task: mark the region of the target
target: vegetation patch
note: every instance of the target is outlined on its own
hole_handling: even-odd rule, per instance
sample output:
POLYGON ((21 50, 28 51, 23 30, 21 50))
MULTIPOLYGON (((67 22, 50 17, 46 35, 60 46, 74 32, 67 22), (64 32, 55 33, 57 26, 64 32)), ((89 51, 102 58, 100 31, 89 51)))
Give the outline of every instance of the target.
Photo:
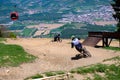
POLYGON ((84 74, 89 73, 102 72, 106 71, 104 70, 109 66, 102 64, 95 64, 97 65, 92 65, 88 67, 81 67, 74 69, 69 72, 73 73, 84 74))
POLYGON ((6 39, 4 38, 0 38, 0 43, 2 41, 6 41, 6 39))
POLYGON ((43 78, 43 75, 41 74, 36 74, 36 75, 29 77, 23 80, 35 79, 39 78, 43 78))
POLYGON ((50 72, 46 72, 44 73, 47 77, 52 76, 64 74, 66 73, 63 71, 52 71, 50 72))
POLYGON ((34 33, 38 30, 35 28, 26 28, 19 34, 24 37, 29 37, 33 35, 34 35, 34 33))
POLYGON ((72 69, 70 72, 74 74, 75 73, 80 74, 78 75, 83 75, 83 76, 87 74, 91 74, 92 77, 87 76, 89 77, 85 77, 87 78, 83 80, 119 80, 120 78, 119 74, 120 76, 120 57, 118 56, 116 57, 114 57, 109 59, 103 60, 105 61, 116 60, 117 61, 117 65, 115 64, 108 65, 106 64, 100 64, 100 63, 93 65, 83 67, 75 68, 77 69, 72 69))
POLYGON ((56 75, 55 72, 47 72, 43 73, 48 77, 51 76, 55 76, 56 75))
POLYGON ((7 45, 3 43, 0 43, 0 66, 18 66, 23 63, 31 62, 36 59, 36 57, 32 55, 31 55, 24 51, 24 50, 21 46, 15 45, 7 45))
MULTIPOLYGON (((84 79, 85 80, 119 80, 120 78, 119 74, 120 76, 120 65, 114 65, 116 64, 109 65, 103 64, 97 63, 99 64, 92 65, 81 67, 76 68, 71 70, 70 72, 73 74, 75 74, 86 76, 84 79), (86 75, 88 74, 92 76, 87 76, 86 75)), ((35 78, 37 79, 39 75, 43 75, 47 77, 54 76, 58 75, 60 73, 61 74, 65 74, 65 72, 61 71, 52 71, 50 72, 46 72, 42 74, 38 74, 34 76, 27 78, 24 80, 29 80, 31 77, 32 79, 35 78)), ((74 79, 74 76, 73 76, 69 78, 70 80, 74 79)), ((42 78, 44 76, 40 77, 42 78)))
POLYGON ((120 61, 120 56, 117 56, 115 57, 103 60, 104 62, 107 61, 113 60, 116 61, 120 61))
POLYGON ((117 51, 120 51, 120 47, 115 47, 109 46, 111 47, 104 47, 104 49, 117 51))
POLYGON ((58 28, 54 29, 50 31, 49 35, 50 37, 53 33, 58 32, 59 32, 63 35, 60 36, 63 38, 69 38, 73 35, 77 36, 75 37, 86 38, 88 36, 88 32, 92 31, 95 32, 93 31, 97 32, 96 31, 100 32, 104 32, 107 31, 111 32, 115 31, 115 27, 112 25, 98 26, 100 25, 94 25, 86 23, 82 23, 72 22, 73 23, 68 23, 58 28))
POLYGON ((35 79, 40 78, 55 76, 58 75, 66 74, 65 73, 64 71, 51 71, 49 72, 45 72, 41 74, 37 74, 33 76, 29 77, 23 80, 35 79))

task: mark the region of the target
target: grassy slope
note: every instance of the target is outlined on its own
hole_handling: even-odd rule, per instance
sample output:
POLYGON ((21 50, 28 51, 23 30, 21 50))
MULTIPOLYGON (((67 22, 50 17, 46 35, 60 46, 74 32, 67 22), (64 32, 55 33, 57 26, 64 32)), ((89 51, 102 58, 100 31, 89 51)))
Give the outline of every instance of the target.
POLYGON ((24 51, 24 50, 21 46, 15 45, 8 45, 1 43, 0 44, 0 66, 19 66, 20 64, 33 61, 35 58, 35 56, 33 56, 24 51))

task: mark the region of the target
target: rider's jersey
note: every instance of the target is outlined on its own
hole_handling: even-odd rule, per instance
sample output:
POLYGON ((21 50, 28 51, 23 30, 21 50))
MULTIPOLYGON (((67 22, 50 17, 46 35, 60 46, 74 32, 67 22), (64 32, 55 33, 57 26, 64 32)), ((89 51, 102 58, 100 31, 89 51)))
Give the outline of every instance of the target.
POLYGON ((79 38, 74 38, 76 39, 72 40, 72 42, 75 46, 79 44, 80 43, 78 39, 79 38))
POLYGON ((77 48, 82 48, 82 44, 80 43, 78 38, 74 38, 76 39, 72 40, 72 44, 77 48))

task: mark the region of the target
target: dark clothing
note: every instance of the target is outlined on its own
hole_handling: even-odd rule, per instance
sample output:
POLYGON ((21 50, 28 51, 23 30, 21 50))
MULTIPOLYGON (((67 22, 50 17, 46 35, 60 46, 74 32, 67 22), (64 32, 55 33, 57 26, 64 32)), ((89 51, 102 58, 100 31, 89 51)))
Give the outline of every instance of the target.
POLYGON ((82 51, 82 46, 79 42, 79 44, 75 46, 76 50, 80 52, 82 51))
POLYGON ((57 34, 56 36, 55 34, 54 41, 60 41, 60 34, 57 34))

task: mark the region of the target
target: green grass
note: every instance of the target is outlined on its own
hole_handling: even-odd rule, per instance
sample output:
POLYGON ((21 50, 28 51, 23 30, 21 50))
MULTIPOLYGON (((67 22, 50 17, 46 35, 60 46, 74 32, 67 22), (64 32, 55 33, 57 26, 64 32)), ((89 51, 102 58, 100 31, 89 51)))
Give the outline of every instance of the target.
POLYGON ((73 69, 69 72, 74 73, 82 74, 91 73, 100 72, 104 72, 107 67, 107 65, 101 64, 95 64, 97 65, 93 65, 89 67, 81 67, 74 69, 73 69))
POLYGON ((120 56, 117 56, 115 57, 103 60, 103 62, 112 60, 116 61, 120 61, 120 56))
POLYGON ((28 37, 32 31, 34 29, 30 28, 26 28, 22 31, 23 35, 28 37))
POLYGON ((26 78, 23 80, 35 79, 39 78, 43 78, 43 75, 39 74, 36 74, 36 75, 26 78))
POLYGON ((2 41, 6 41, 6 39, 5 38, 1 38, 0 36, 0 43, 2 41))
POLYGON ((35 28, 26 28, 19 34, 25 37, 29 37, 33 35, 34 35, 34 33, 38 30, 35 28))
POLYGON ((63 71, 49 71, 51 72, 46 72, 44 73, 47 77, 52 76, 64 74, 66 73, 63 71))
POLYGON ((115 47, 109 46, 111 47, 104 47, 104 49, 117 51, 120 51, 120 47, 115 47))
POLYGON ((43 73, 48 77, 50 76, 54 76, 57 75, 53 72, 47 72, 43 73))
POLYGON ((98 74, 95 74, 93 75, 94 79, 92 80, 105 80, 103 76, 102 78, 102 76, 98 74))
POLYGON ((55 73, 58 75, 65 74, 65 72, 63 71, 56 71, 55 73))
POLYGON ((48 72, 44 72, 43 74, 37 74, 33 76, 23 79, 25 80, 34 79, 41 78, 46 77, 44 76, 49 77, 59 75, 65 74, 65 72, 63 71, 52 71, 48 72))
POLYGON ((103 64, 98 64, 85 67, 81 67, 74 69, 69 72, 74 73, 76 73, 81 75, 91 73, 89 74, 93 74, 92 78, 88 77, 85 79, 83 80, 119 80, 120 78, 119 74, 120 76, 120 62, 119 65, 113 64, 109 65, 103 64), (99 75, 100 73, 104 74, 104 76, 99 75))
POLYGON ((0 66, 18 66, 23 63, 32 62, 34 60, 35 60, 36 57, 31 55, 24 51, 24 50, 21 46, 15 45, 8 45, 1 43, 0 44, 0 66))

